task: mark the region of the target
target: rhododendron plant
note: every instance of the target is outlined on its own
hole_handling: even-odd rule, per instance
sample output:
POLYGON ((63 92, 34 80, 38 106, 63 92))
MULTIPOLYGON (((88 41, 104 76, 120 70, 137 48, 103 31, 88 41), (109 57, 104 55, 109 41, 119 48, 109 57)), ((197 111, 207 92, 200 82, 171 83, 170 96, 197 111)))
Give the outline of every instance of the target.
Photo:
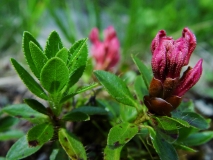
POLYGON ((182 37, 176 40, 171 37, 167 37, 164 30, 160 30, 152 42, 151 46, 152 56, 152 68, 154 76, 151 82, 149 89, 149 95, 144 97, 144 102, 148 108, 150 112, 159 115, 170 115, 170 112, 178 107, 181 101, 181 97, 193 86, 197 83, 202 73, 202 58, 198 61, 194 68, 188 67, 188 69, 183 73, 182 77, 180 76, 182 67, 188 65, 190 57, 196 46, 196 39, 194 35, 188 28, 184 28, 182 32, 182 37))
POLYGON ((120 59, 120 44, 116 34, 116 32, 115 30, 111 25, 104 30, 104 40, 102 41, 100 41, 99 36, 99 32, 97 28, 93 28, 89 36, 90 40, 92 44, 91 49, 92 57, 94 58, 95 62, 95 69, 98 70, 112 70, 118 63, 120 59))

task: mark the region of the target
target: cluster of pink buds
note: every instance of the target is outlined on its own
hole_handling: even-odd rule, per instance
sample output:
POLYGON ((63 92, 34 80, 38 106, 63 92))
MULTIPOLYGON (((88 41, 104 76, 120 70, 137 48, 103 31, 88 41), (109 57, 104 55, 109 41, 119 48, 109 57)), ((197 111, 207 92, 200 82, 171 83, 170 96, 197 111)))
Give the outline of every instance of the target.
POLYGON ((92 44, 91 49, 92 56, 95 61, 95 69, 98 70, 104 70, 109 71, 113 69, 118 63, 120 59, 120 46, 119 41, 117 37, 115 29, 111 26, 108 26, 104 31, 104 40, 102 41, 99 40, 99 32, 97 28, 93 28, 89 36, 89 38, 92 44))
POLYGON ((198 61, 194 68, 188 67, 181 77, 181 71, 182 67, 188 65, 190 57, 196 46, 196 39, 194 35, 188 28, 184 28, 182 32, 182 37, 176 40, 171 37, 167 37, 164 30, 159 31, 155 38, 153 40, 151 45, 152 57, 152 61, 151 61, 153 73, 154 76, 150 84, 149 91, 149 95, 144 96, 144 102, 147 107, 151 113, 158 115, 164 115, 171 116, 171 112, 178 107, 181 102, 183 96, 191 87, 195 85, 201 76, 202 72, 202 58, 198 61))

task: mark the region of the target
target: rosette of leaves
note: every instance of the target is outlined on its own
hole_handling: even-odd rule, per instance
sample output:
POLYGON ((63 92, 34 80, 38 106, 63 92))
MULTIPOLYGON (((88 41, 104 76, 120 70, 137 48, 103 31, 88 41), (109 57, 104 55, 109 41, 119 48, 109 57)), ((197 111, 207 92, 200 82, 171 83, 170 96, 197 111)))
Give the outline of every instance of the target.
MULTIPOLYGON (((76 90, 74 86, 80 79, 86 67, 88 54, 87 43, 86 45, 87 39, 83 39, 76 42, 68 49, 64 47, 57 32, 53 31, 47 40, 45 49, 44 50, 32 35, 28 32, 24 32, 23 37, 23 52, 28 65, 33 74, 32 74, 13 58, 10 61, 21 79, 30 91, 36 96, 43 100, 47 101, 47 106, 44 106, 42 103, 35 99, 25 99, 25 104, 20 104, 8 106, 3 108, 2 111, 10 115, 27 120, 34 124, 34 125, 25 136, 21 137, 9 150, 6 157, 8 159, 21 159, 34 153, 40 149, 46 142, 59 140, 61 146, 57 149, 61 150, 63 148, 70 159, 86 159, 86 152, 83 145, 73 133, 69 133, 65 128, 65 123, 68 121, 82 121, 89 120, 89 115, 93 113, 94 108, 91 107, 87 108, 74 109, 63 115, 62 114, 62 107, 67 100, 80 93, 88 90, 97 86, 97 84, 92 84, 76 90)), ((57 155, 59 152, 54 151, 51 159, 57 159, 57 155)))
MULTIPOLYGON (((134 62, 138 68, 140 73, 135 80, 134 87, 134 91, 132 91, 122 79, 111 73, 104 71, 95 71, 94 73, 101 84, 115 100, 119 102, 122 107, 127 109, 120 111, 121 116, 124 117, 121 122, 116 124, 110 129, 107 140, 107 144, 104 150, 104 160, 118 160, 121 158, 127 159, 128 158, 135 158, 131 152, 127 152, 131 150, 131 144, 128 149, 129 142, 134 138, 134 140, 142 141, 138 148, 137 154, 140 154, 142 144, 146 150, 145 154, 141 154, 140 158, 149 159, 158 159, 158 157, 163 160, 178 160, 178 155, 176 150, 180 149, 191 152, 195 152, 195 150, 190 147, 204 144, 213 138, 213 131, 202 131, 209 128, 210 120, 204 118, 194 111, 193 103, 191 101, 182 103, 177 109, 173 111, 171 116, 159 116, 149 113, 143 102, 143 97, 148 94, 148 89, 152 77, 151 72, 136 56, 132 56, 134 62), (126 151, 126 155, 122 153, 126 151)), ((137 144, 141 142, 135 142, 137 144)))

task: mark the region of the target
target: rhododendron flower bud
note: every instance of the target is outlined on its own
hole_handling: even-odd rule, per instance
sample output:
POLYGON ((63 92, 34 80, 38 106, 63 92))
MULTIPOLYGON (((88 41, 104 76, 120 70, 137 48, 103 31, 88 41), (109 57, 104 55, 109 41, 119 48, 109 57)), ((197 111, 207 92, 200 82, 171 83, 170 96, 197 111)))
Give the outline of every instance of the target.
POLYGON ((159 115, 165 115, 170 116, 170 112, 177 108, 181 102, 182 97, 190 88, 196 84, 200 77, 202 73, 202 58, 198 61, 194 68, 188 67, 188 69, 183 73, 182 77, 180 76, 182 67, 188 65, 190 57, 196 46, 196 39, 194 35, 188 28, 184 28, 182 32, 182 37, 176 40, 171 37, 167 37, 164 30, 159 31, 155 38, 153 40, 151 45, 152 59, 151 63, 154 76, 150 84, 149 91, 149 95, 144 97, 144 103, 148 108, 150 112, 159 115))
POLYGON ((89 36, 90 40, 92 44, 91 49, 93 59, 94 57, 95 63, 95 69, 100 70, 110 70, 117 65, 120 59, 120 44, 115 31, 113 27, 111 26, 110 26, 104 30, 104 40, 102 41, 99 40, 99 33, 97 28, 93 28, 89 36))

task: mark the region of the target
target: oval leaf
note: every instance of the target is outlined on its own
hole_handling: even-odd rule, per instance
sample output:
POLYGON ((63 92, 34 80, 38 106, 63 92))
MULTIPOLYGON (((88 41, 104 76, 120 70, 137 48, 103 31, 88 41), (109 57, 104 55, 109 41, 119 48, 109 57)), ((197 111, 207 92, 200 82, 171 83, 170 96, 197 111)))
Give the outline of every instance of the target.
POLYGON ((37 76, 38 79, 40 79, 40 74, 43 67, 47 61, 48 60, 47 58, 43 53, 43 52, 35 43, 31 42, 30 41, 29 46, 30 50, 32 59, 34 63, 35 67, 36 67, 39 74, 39 77, 37 76))
POLYGON ((59 36, 57 32, 56 31, 52 31, 47 40, 45 50, 45 54, 48 58, 49 59, 53 58, 59 50, 63 48, 63 45, 59 36))
POLYGON ((13 65, 20 78, 21 78, 24 83, 32 93, 41 98, 47 100, 48 98, 46 94, 42 88, 41 87, 28 72, 14 59, 11 59, 11 62, 13 65))
POLYGON ((13 160, 22 159, 29 156, 30 155, 34 153, 39 150, 42 146, 33 147, 29 147, 28 145, 27 138, 28 137, 24 136, 21 138, 14 144, 13 145, 8 152, 6 156, 7 159, 9 160, 13 160))
POLYGON ((81 106, 81 107, 74 109, 71 111, 78 112, 82 112, 89 115, 107 115, 108 113, 106 110, 100 107, 86 106, 81 106))
POLYGON ((136 106, 136 103, 132 95, 124 82, 119 78, 115 75, 111 73, 104 71, 94 71, 95 75, 102 85, 105 87, 109 94, 119 102, 130 106, 136 106))
POLYGON ((42 124, 40 124, 35 126, 28 131, 27 136, 29 146, 34 147, 41 145, 42 145, 47 142, 52 138, 54 133, 54 129, 52 124, 48 124, 44 123, 42 124))
POLYGON ((23 41, 22 39, 23 50, 26 60, 31 70, 38 79, 40 76, 40 74, 32 58, 30 49, 29 44, 31 42, 32 42, 42 50, 41 46, 40 45, 36 40, 30 33, 25 31, 23 34, 23 41))
POLYGON ((42 104, 36 100, 34 99, 25 99, 24 102, 29 106, 36 111, 37 111, 46 115, 48 115, 47 108, 46 110, 45 106, 42 105, 44 104, 42 104))
POLYGON ((65 64, 67 64, 68 56, 68 50, 65 48, 63 48, 56 53, 56 57, 57 57, 63 60, 65 64))
POLYGON ((206 143, 212 139, 213 137, 213 131, 204 131, 206 132, 201 132, 192 134, 183 141, 184 144, 188 146, 198 146, 206 143))
POLYGON ((69 133, 64 129, 60 129, 59 132, 59 141, 62 146, 68 155, 71 159, 80 159, 85 160, 87 159, 86 154, 85 148, 84 147, 80 141, 78 140, 76 136, 70 133, 69 133))
POLYGON ((42 85, 49 93, 54 94, 55 94, 61 91, 68 81, 69 76, 68 69, 65 64, 62 60, 56 57, 51 59, 50 59, 43 68, 41 74, 41 83, 42 85))
POLYGON ((27 120, 33 123, 39 124, 40 123, 47 122, 49 121, 49 117, 34 110, 29 107, 28 105, 24 104, 16 104, 14 105, 8 106, 3 108, 2 111, 7 113, 8 114, 12 116, 14 116, 18 118, 22 118, 27 120))

